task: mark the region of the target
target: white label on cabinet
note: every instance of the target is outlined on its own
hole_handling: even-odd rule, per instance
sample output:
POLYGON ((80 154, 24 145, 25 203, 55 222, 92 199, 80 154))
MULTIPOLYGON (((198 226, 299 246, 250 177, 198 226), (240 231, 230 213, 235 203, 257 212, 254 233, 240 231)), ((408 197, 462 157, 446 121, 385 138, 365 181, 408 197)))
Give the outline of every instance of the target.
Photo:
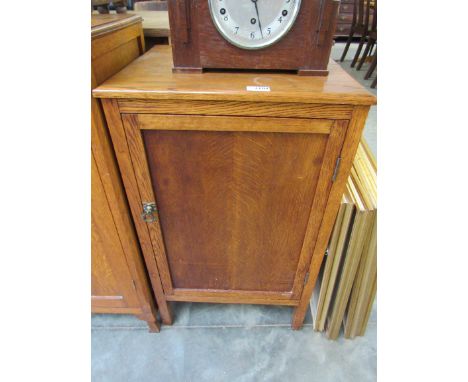
POLYGON ((270 92, 270 87, 268 86, 247 86, 246 89, 247 91, 262 92, 270 92))

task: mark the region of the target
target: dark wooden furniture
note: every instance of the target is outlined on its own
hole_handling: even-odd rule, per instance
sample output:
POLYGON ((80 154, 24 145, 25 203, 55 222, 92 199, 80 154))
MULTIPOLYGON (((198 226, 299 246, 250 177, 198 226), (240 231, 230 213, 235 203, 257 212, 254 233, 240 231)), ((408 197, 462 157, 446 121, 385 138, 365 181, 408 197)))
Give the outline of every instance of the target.
POLYGON ((354 38, 359 36, 360 37, 358 49, 355 55, 351 64, 351 67, 354 67, 359 57, 367 35, 369 31, 369 25, 371 17, 370 4, 372 0, 354 0, 352 21, 348 38, 345 48, 341 57, 339 61, 343 62, 346 56, 350 46, 354 38))
MULTIPOLYGON (((371 63, 364 77, 366 80, 370 78, 377 67, 377 49, 376 47, 375 51, 374 55, 373 55, 371 63)), ((376 76, 371 84, 371 88, 375 88, 377 85, 377 76, 376 76)))
POLYGON ((370 105, 375 104, 375 98, 335 63, 329 62, 329 77, 299 77, 295 74, 223 73, 184 74, 172 72, 172 54, 169 46, 157 46, 93 91, 94 96, 102 99, 105 112, 134 220, 162 317, 171 320, 167 301, 178 301, 287 305, 295 307, 291 326, 297 329, 302 325, 339 205, 370 105), (268 86, 270 91, 251 91, 249 86, 268 86))
POLYGON ((335 38, 348 37, 349 33, 350 33, 353 19, 353 15, 354 5, 355 0, 341 0, 340 3, 339 10, 337 18, 337 22, 335 30, 335 35, 334 33, 335 38))
POLYGON ((135 2, 134 6, 134 10, 137 11, 167 11, 168 9, 167 1, 160 0, 158 1, 141 1, 135 2))
MULTIPOLYGON (((112 313, 133 314, 148 322, 151 331, 159 331, 159 326, 156 320, 156 307, 147 277, 139 245, 129 210, 114 152, 100 102, 92 97, 91 101, 92 117, 91 124, 92 199, 92 249, 92 293, 91 304, 93 313, 112 313)), ((92 15, 92 76, 91 80, 93 88, 97 86, 127 65, 144 52, 144 46, 140 16, 104 14, 105 15, 92 15)))
MULTIPOLYGON (((370 29, 365 37, 367 42, 365 49, 362 56, 356 69, 359 70, 363 67, 362 66, 366 61, 377 43, 377 0, 373 0, 368 2, 368 12, 373 11, 373 15, 372 22, 370 29)), ((376 54, 374 59, 376 65, 376 54)))
POLYGON ((199 72, 203 69, 255 69, 278 70, 293 70, 302 75, 327 75, 327 68, 336 21, 339 2, 335 0, 316 0, 302 1, 301 8, 298 16, 292 28, 285 37, 273 45, 257 50, 248 50, 239 48, 226 41, 217 30, 211 18, 207 0, 168 0, 171 35, 171 41, 173 49, 174 69, 180 71, 199 72))
POLYGON ((92 7, 96 6, 99 14, 109 14, 109 7, 112 3, 117 13, 126 13, 127 11, 127 0, 92 0, 92 7))

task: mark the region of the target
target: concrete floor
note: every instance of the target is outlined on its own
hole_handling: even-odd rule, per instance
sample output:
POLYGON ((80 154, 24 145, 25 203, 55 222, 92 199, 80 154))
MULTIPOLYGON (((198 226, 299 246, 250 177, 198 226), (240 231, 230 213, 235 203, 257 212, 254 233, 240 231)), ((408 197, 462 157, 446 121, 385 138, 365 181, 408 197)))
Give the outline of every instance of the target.
MULTIPOLYGON (((364 382, 376 380, 376 352, 377 318, 375 305, 368 327, 366 336, 352 340, 328 341, 322 333, 317 333, 312 330, 310 314, 308 315, 303 329, 298 331, 290 330, 291 308, 266 306, 174 303, 175 321, 174 326, 163 326, 160 334, 148 334, 146 324, 132 316, 102 315, 92 315, 92 381, 97 382, 202 382, 206 381, 249 382, 272 381, 311 382, 351 381, 364 382)), ((376 153, 376 110, 374 106, 369 115, 364 134, 372 150, 376 153)), ((368 88, 372 80, 366 81, 362 79, 366 66, 359 72, 349 68, 349 61, 345 61, 342 66, 354 77, 368 88)), ((336 59, 340 57, 344 44, 335 44, 331 56, 336 59)), ((353 48, 347 58, 353 58, 353 48)))

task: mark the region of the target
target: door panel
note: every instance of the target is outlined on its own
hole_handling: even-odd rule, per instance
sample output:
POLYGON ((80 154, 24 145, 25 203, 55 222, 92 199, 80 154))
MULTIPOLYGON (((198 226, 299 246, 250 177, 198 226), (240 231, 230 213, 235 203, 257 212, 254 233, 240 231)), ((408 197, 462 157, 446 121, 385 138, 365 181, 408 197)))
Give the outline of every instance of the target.
POLYGON ((312 201, 327 140, 327 135, 235 132, 149 131, 144 131, 143 135, 165 243, 174 288, 268 291, 286 292, 291 291, 312 201))
POLYGON ((298 267, 309 254, 304 253, 303 248, 306 232, 311 232, 310 227, 320 225, 323 212, 320 203, 314 203, 316 189, 322 199, 331 182, 329 171, 323 172, 323 163, 335 160, 338 152, 329 148, 341 144, 342 134, 333 134, 333 123, 326 120, 294 120, 278 118, 260 118, 196 117, 191 120, 186 116, 124 115, 122 117, 142 202, 156 201, 159 221, 148 224, 166 295, 172 300, 217 301, 216 296, 223 301, 260 303, 275 300, 279 303, 288 300, 294 305, 305 274, 298 267))

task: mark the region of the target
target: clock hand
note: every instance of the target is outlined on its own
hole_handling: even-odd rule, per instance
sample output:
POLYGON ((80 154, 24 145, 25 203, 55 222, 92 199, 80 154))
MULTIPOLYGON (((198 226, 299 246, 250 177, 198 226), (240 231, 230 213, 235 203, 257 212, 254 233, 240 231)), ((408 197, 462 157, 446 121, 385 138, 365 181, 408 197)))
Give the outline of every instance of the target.
POLYGON ((261 34, 263 40, 264 36, 263 38, 263 33, 261 24, 259 14, 257 3, 257 0, 250 0, 254 3, 257 16, 258 21, 261 34))

